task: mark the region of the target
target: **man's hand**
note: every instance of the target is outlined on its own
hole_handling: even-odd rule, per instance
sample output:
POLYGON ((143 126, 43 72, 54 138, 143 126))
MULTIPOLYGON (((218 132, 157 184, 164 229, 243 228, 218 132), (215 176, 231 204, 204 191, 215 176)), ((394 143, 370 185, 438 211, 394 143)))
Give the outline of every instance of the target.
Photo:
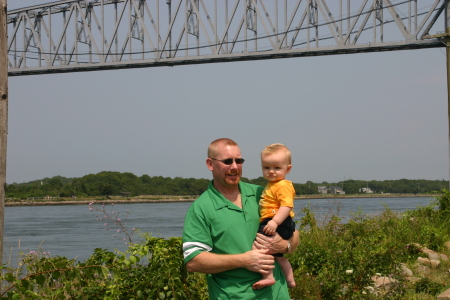
POLYGON ((274 269, 274 258, 272 255, 268 254, 269 250, 267 249, 261 249, 259 250, 253 250, 245 252, 244 255, 243 261, 245 268, 251 271, 256 272, 263 274, 268 274, 270 270, 274 269))
POLYGON ((271 220, 270 220, 263 229, 264 233, 268 235, 273 235, 275 233, 278 226, 278 225, 275 221, 271 220))
POLYGON ((269 249, 269 253, 271 254, 280 253, 285 253, 287 248, 287 241, 282 239, 280 235, 279 235, 276 231, 274 235, 269 237, 262 234, 258 233, 257 234, 254 244, 257 249, 269 249))
MULTIPOLYGON (((269 249, 269 254, 282 253, 286 253, 287 249, 288 241, 281 238, 281 237, 276 231, 275 234, 269 237, 259 233, 257 233, 256 238, 253 244, 254 248, 259 249, 269 249)), ((297 247, 299 243, 299 232, 296 230, 290 240, 289 239, 291 246, 291 250, 287 253, 293 253, 297 247)))

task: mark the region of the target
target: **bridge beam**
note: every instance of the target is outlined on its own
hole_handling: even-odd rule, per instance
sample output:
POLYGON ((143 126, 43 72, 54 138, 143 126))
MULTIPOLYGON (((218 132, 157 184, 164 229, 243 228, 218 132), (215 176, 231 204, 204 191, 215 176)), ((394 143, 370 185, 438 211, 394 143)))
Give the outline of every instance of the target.
POLYGON ((152 67, 283 58, 415 49, 445 46, 445 39, 437 35, 432 39, 423 40, 425 36, 438 33, 436 24, 442 17, 446 0, 431 0, 425 7, 418 7, 416 0, 395 1, 388 0, 354 1, 333 0, 289 1, 255 0, 151 0, 62 0, 8 12, 8 59, 10 76, 132 68, 152 67))

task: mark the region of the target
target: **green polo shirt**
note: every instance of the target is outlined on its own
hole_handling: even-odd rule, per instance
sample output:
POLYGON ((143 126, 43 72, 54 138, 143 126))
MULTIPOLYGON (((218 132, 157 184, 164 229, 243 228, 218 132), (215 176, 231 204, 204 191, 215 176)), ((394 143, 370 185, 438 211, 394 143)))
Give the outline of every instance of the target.
MULTIPOLYGON (((218 254, 239 254, 251 250, 259 225, 259 199, 264 187, 241 182, 239 184, 243 209, 239 208, 224 197, 213 187, 212 181, 208 188, 191 206, 186 215, 183 234, 183 244, 184 262, 186 263, 201 252, 206 251, 218 254)), ((274 272, 276 281, 275 285, 258 290, 253 290, 251 286, 261 278, 261 274, 242 268, 235 269, 215 274, 207 274, 207 280, 210 298, 215 300, 242 299, 274 299, 281 300, 290 299, 284 275, 277 263, 274 272)))

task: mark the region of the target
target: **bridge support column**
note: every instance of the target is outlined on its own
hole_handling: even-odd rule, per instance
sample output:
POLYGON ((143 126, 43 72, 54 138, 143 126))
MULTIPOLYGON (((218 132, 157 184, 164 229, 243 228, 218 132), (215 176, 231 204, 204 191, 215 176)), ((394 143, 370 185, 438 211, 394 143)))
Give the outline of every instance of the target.
POLYGON ((449 130, 448 135, 449 133, 449 192, 450 190, 450 0, 446 0, 445 3, 445 26, 446 38, 445 36, 446 42, 446 51, 447 73, 447 94, 448 100, 447 98, 448 110, 448 124, 449 130))
POLYGON ((6 23, 7 17, 7 0, 0 0, 0 265, 2 264, 3 256, 3 243, 4 221, 5 196, 6 178, 6 161, 7 139, 8 97, 8 70, 7 47, 7 27, 6 23))

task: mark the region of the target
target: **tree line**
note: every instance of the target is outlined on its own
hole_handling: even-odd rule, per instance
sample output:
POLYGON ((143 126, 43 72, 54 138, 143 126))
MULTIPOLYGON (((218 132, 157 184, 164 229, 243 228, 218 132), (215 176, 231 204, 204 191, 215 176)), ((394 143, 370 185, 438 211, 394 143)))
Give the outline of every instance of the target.
MULTIPOLYGON (((206 179, 185 178, 177 177, 173 178, 147 175, 137 176, 128 172, 118 172, 104 171, 99 173, 86 175, 80 178, 68 178, 61 176, 56 176, 24 183, 6 184, 6 198, 26 199, 33 197, 37 198, 50 197, 94 197, 101 196, 106 197, 120 195, 130 197, 144 195, 175 195, 179 196, 190 195, 199 195, 206 190, 210 180, 206 179)), ((328 182, 316 183, 309 181, 303 184, 299 183, 294 184, 297 195, 306 195, 319 194, 318 186, 337 186, 342 188, 346 194, 360 194, 362 188, 369 188, 375 193, 404 193, 421 194, 439 192, 448 188, 450 182, 443 180, 415 180, 407 179, 376 181, 353 180, 351 179, 338 182, 328 182)), ((268 182, 262 177, 254 179, 242 178, 242 181, 264 186, 268 182)))

